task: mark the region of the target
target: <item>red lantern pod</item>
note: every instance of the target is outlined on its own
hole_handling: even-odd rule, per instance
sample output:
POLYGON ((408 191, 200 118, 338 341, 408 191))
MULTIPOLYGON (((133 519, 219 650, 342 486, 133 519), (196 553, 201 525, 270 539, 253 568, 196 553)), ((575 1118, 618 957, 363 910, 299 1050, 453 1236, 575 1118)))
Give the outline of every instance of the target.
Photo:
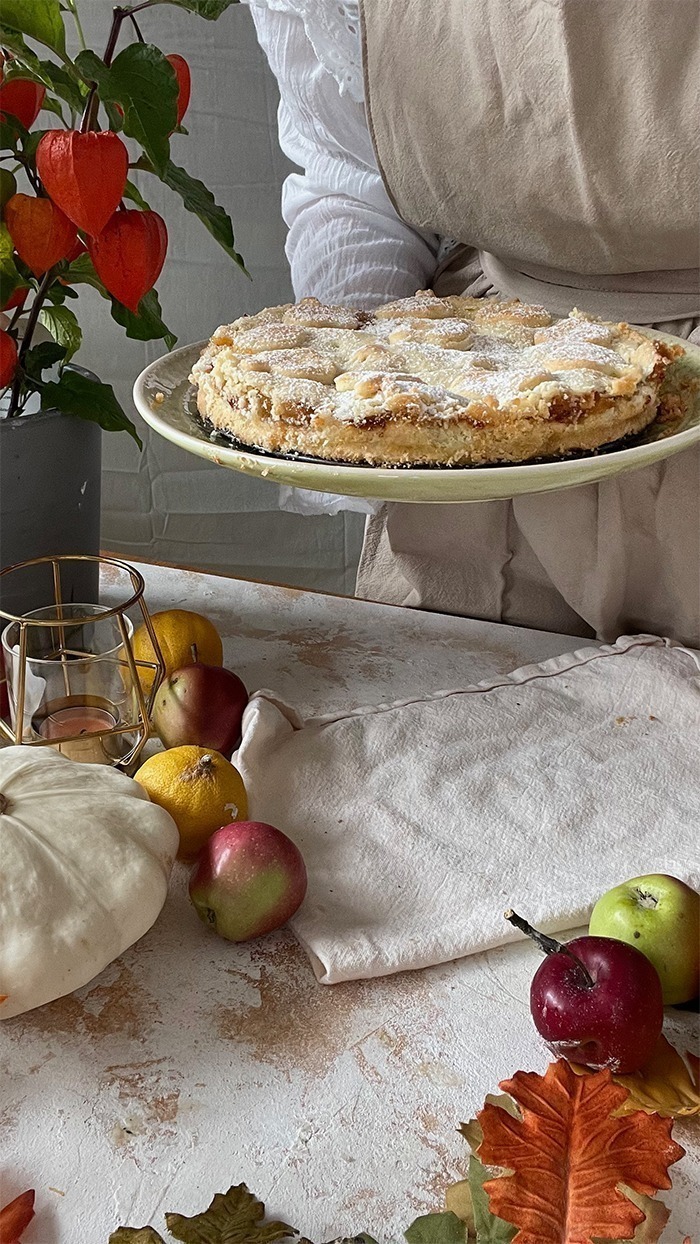
POLYGON ((134 210, 117 210, 100 236, 88 240, 88 249, 96 271, 108 291, 132 312, 136 313, 142 297, 154 286, 162 269, 167 249, 168 236, 165 223, 159 215, 152 211, 134 210))
POLYGON ((18 254, 36 276, 40 277, 59 260, 64 259, 76 241, 76 230, 74 225, 50 199, 29 196, 18 192, 7 202, 4 213, 4 220, 18 254))
POLYGON ((111 131, 81 133, 77 131, 65 131, 53 130, 46 133, 39 142, 36 154, 37 169, 46 190, 50 197, 73 223, 92 236, 97 236, 105 227, 121 201, 127 181, 129 159, 127 149, 119 136, 111 131))
POLYGON ((29 293, 29 286, 18 286, 12 293, 7 300, 2 306, 1 310, 4 312, 23 307, 29 293))
POLYGON ((185 58, 178 54, 168 54, 166 58, 173 68, 177 78, 179 91, 177 102, 177 126, 181 124, 189 104, 191 93, 191 76, 189 66, 185 58))
POLYGON ((0 390, 6 387, 12 382, 16 370, 18 353, 15 339, 6 331, 0 329, 0 390))
POLYGON ((0 112, 14 116, 26 129, 30 129, 42 108, 46 92, 45 87, 28 79, 24 79, 17 77, 0 85, 0 112))

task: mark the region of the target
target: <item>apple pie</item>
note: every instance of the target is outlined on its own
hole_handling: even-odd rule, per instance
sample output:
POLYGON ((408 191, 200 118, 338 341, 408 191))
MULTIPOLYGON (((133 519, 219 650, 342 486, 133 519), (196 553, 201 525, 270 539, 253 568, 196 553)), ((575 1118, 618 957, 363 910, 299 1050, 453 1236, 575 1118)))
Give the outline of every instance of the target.
POLYGON ((325 305, 313 298, 246 316, 216 330, 189 377, 196 386, 198 410, 207 427, 245 446, 273 453, 376 466, 459 466, 522 462, 599 449, 643 429, 657 417, 662 380, 670 362, 682 353, 623 323, 605 323, 576 311, 557 321, 542 307, 490 298, 438 297, 428 290, 370 311, 325 305))

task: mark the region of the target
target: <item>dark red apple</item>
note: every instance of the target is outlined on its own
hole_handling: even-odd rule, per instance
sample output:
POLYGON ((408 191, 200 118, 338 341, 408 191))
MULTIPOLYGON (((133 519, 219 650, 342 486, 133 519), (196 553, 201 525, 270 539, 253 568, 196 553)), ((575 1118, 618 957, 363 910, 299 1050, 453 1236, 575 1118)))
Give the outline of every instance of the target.
POLYGON ((183 745, 194 745, 214 750, 229 758, 240 741, 242 716, 248 701, 248 693, 241 679, 229 670, 196 662, 178 670, 164 680, 157 693, 152 713, 153 723, 167 749, 183 745))
POLYGON ((219 829, 209 838, 199 855, 189 886, 190 897, 202 922, 228 940, 241 942, 262 936, 283 926, 297 911, 305 896, 307 885, 306 869, 300 851, 286 835, 271 825, 260 822, 235 822, 219 829))
POLYGON ((649 1060, 660 1035, 663 1022, 662 986, 658 973, 646 956, 626 943, 607 937, 584 936, 563 944, 540 933, 510 910, 505 918, 535 941, 547 956, 531 982, 530 1006, 535 1026, 554 1054, 597 1070, 607 1068, 614 1073, 627 1074, 637 1070, 649 1060))

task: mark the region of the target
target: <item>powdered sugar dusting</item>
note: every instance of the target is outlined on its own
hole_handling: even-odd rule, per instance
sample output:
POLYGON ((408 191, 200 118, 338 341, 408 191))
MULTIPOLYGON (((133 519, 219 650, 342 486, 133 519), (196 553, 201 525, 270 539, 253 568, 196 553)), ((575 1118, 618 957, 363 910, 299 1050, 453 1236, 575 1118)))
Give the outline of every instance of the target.
POLYGON ((626 325, 601 324, 577 312, 554 324, 545 308, 493 299, 439 298, 429 291, 419 291, 416 295, 384 306, 374 313, 324 305, 315 299, 267 310, 218 329, 191 375, 195 384, 206 370, 216 388, 240 409, 246 409, 240 391, 253 389, 271 402, 271 418, 288 418, 290 405, 301 406, 308 412, 350 423, 364 423, 383 411, 396 415, 391 398, 409 399, 413 420, 450 420, 474 416, 482 423, 501 412, 548 419, 550 403, 594 396, 629 394, 652 373, 659 357, 652 341, 626 325))

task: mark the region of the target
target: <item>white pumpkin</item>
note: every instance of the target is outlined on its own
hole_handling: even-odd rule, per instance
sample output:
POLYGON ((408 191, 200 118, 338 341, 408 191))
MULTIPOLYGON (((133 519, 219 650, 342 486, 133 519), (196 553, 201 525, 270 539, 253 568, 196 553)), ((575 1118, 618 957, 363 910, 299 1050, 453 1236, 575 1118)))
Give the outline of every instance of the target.
POLYGON ((9 1018, 58 998, 87 983, 151 927, 165 903, 170 872, 178 845, 178 830, 168 812, 149 801, 147 794, 137 783, 110 767, 75 763, 49 748, 9 747, 0 750, 0 997, 0 1018, 9 1018))

